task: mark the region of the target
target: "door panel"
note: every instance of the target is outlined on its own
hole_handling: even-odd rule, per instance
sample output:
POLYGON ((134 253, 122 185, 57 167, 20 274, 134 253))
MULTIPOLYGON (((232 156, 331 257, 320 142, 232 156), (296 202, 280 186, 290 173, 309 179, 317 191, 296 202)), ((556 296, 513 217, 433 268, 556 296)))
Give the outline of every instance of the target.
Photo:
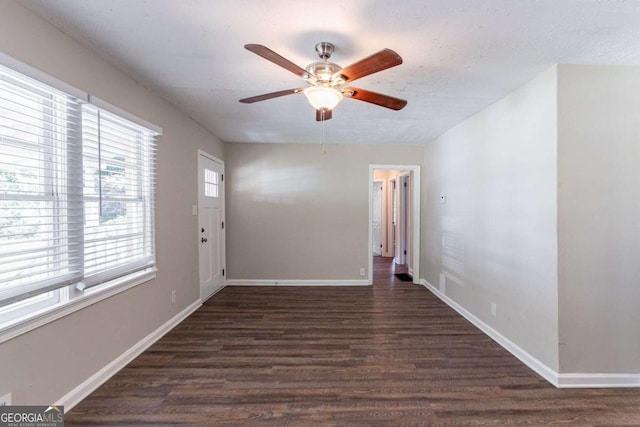
POLYGON ((199 267, 201 299, 204 301, 224 285, 224 269, 225 257, 224 234, 224 173, 223 164, 200 152, 198 161, 199 177, 198 217, 199 227, 199 267))

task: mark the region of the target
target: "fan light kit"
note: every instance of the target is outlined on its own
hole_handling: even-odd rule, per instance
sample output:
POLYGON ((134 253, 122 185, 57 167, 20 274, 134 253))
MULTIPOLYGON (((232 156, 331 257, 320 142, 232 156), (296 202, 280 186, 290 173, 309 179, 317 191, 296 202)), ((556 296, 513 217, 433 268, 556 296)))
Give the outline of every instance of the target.
POLYGON ((327 42, 317 43, 315 49, 322 60, 309 64, 305 70, 266 47, 258 44, 245 44, 246 49, 282 67, 304 79, 307 83, 308 87, 280 91, 242 99, 241 103, 252 103, 292 94, 303 93, 316 112, 316 121, 322 121, 331 119, 333 110, 341 101, 345 97, 367 102, 394 110, 400 110, 406 106, 407 101, 389 96, 352 87, 347 87, 346 84, 365 76, 393 67, 402 63, 402 58, 395 52, 389 49, 384 49, 343 69, 338 65, 328 61, 334 50, 334 45, 327 42))
POLYGON ((317 110, 333 110, 343 98, 343 94, 338 90, 332 87, 314 86, 306 87, 303 92, 312 106, 317 110))

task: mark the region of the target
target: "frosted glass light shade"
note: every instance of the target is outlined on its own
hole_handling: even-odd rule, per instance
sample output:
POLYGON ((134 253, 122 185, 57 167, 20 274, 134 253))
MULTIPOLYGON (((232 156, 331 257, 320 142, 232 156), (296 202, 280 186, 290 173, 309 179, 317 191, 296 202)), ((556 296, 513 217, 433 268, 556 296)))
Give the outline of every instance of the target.
POLYGON ((304 89, 304 93, 311 105, 317 110, 331 110, 336 107, 343 97, 342 93, 338 90, 330 87, 318 86, 312 86, 304 89))

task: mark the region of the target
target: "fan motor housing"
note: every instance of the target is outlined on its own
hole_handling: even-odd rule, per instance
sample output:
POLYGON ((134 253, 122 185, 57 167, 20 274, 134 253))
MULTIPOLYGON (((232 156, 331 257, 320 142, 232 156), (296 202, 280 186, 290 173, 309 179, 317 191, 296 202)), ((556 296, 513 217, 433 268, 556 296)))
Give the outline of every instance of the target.
POLYGON ((338 87, 345 84, 344 78, 340 75, 339 71, 343 68, 334 63, 326 61, 319 61, 308 65, 305 70, 309 73, 309 77, 305 80, 312 85, 325 85, 333 87, 338 87))

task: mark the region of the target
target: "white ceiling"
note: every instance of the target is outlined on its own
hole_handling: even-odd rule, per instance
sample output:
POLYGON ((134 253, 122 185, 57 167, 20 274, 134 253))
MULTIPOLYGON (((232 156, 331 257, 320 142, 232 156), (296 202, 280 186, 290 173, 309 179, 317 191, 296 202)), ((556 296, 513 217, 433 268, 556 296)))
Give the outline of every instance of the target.
POLYGON ((360 0, 341 1, 251 0, 27 0, 20 1, 69 35, 101 52, 107 59, 178 107, 226 142, 274 142, 319 143, 323 125, 315 121, 315 112, 301 93, 252 104, 239 104, 241 98, 303 86, 299 77, 242 48, 247 43, 263 44, 302 67, 319 59, 313 48, 318 41, 329 41, 337 47, 331 60, 344 67, 383 48, 393 49, 405 59, 402 65, 359 79, 353 86, 409 100, 406 108, 396 111, 345 98, 325 125, 327 143, 424 144, 510 92, 555 63, 640 65, 640 2, 633 0, 360 0))

